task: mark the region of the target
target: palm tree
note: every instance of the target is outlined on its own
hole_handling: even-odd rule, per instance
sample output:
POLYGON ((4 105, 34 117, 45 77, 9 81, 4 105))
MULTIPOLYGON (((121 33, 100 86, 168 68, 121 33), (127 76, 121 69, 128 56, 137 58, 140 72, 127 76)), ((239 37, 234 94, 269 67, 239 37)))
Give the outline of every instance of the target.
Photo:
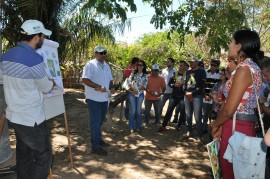
MULTIPOLYGON (((115 2, 106 1, 106 6, 103 5, 105 1, 81 0, 66 0, 68 1, 60 0, 0 0, 1 4, 0 8, 4 14, 0 17, 1 27, 1 33, 5 40, 9 42, 7 47, 14 46, 19 36, 19 30, 22 22, 28 19, 37 19, 43 22, 46 28, 51 29, 53 33, 51 37, 52 40, 59 42, 59 60, 61 64, 71 59, 74 60, 74 65, 81 61, 77 61, 78 57, 84 56, 87 52, 89 46, 95 37, 103 37, 102 39, 114 43, 113 30, 117 29, 123 32, 125 25, 130 23, 126 19, 125 9, 115 2), (111 23, 114 15, 121 17, 122 21, 118 21, 111 23), (111 11, 103 7, 105 7, 115 10, 111 11), (68 15, 67 12, 71 12, 68 15)), ((132 6, 131 10, 135 11, 133 0, 123 0, 127 1, 129 6, 132 6)))

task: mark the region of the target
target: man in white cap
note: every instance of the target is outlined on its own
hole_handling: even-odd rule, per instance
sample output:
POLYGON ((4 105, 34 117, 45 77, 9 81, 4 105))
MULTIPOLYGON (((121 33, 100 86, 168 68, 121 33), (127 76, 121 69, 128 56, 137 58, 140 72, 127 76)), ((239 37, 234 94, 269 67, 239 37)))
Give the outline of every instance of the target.
POLYGON ((52 153, 49 134, 48 131, 45 118, 45 113, 43 101, 43 93, 48 93, 52 88, 56 84, 48 79, 45 69, 45 65, 43 61, 43 57, 36 52, 36 49, 41 48, 44 38, 51 35, 51 31, 45 29, 43 23, 37 20, 26 20, 21 27, 21 42, 18 42, 16 47, 9 49, 1 58, 1 67, 3 74, 3 81, 5 97, 7 105, 6 117, 10 122, 15 131, 16 139, 16 154, 17 176, 18 179, 37 179, 35 178, 43 179, 47 178, 52 160, 52 153))
POLYGON ((145 90, 146 90, 145 101, 145 124, 148 125, 149 121, 150 111, 153 103, 155 114, 155 123, 158 123, 159 119, 160 100, 161 95, 165 92, 166 88, 166 86, 165 79, 159 75, 159 66, 156 64, 155 63, 152 67, 151 73, 148 76, 148 84, 145 90))
POLYGON ((91 143, 92 153, 95 154, 104 156, 108 154, 102 147, 110 146, 102 139, 101 132, 101 128, 105 118, 108 106, 109 96, 108 94, 109 92, 113 94, 115 90, 113 86, 113 80, 111 70, 109 66, 105 61, 107 52, 105 46, 96 46, 94 50, 95 54, 95 58, 87 62, 83 70, 82 77, 82 81, 85 87, 85 95, 88 106, 89 115, 90 119, 90 129, 91 143))

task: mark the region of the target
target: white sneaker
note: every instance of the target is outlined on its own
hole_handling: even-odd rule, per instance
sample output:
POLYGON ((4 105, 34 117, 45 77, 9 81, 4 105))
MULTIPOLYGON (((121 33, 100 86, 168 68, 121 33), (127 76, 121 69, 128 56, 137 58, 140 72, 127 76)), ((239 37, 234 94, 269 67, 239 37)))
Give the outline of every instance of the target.
POLYGON ((188 133, 184 134, 182 138, 183 140, 191 138, 193 136, 192 132, 186 132, 188 133))
POLYGON ((194 137, 193 136, 192 132, 187 132, 186 136, 190 138, 190 137, 194 137))
POLYGON ((198 144, 202 144, 203 143, 202 138, 203 137, 196 137, 195 142, 200 143, 198 144))

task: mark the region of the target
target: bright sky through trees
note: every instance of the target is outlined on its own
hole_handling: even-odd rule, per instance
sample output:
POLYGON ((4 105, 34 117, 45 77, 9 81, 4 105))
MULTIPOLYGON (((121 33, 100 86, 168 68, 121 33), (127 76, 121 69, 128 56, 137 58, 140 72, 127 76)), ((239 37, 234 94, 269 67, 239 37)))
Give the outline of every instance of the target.
MULTIPOLYGON (((136 40, 142 35, 146 33, 154 33, 162 30, 155 29, 154 25, 150 23, 150 21, 155 12, 153 7, 152 9, 149 4, 145 4, 140 0, 135 0, 135 1, 137 8, 137 12, 135 13, 127 12, 127 18, 131 18, 131 29, 126 28, 123 36, 116 34, 116 40, 119 41, 128 42, 126 43, 131 44, 136 40)), ((173 9, 175 9, 179 7, 180 1, 178 0, 173 0, 173 9)), ((162 29, 165 30, 166 28, 165 26, 165 29, 162 29)))

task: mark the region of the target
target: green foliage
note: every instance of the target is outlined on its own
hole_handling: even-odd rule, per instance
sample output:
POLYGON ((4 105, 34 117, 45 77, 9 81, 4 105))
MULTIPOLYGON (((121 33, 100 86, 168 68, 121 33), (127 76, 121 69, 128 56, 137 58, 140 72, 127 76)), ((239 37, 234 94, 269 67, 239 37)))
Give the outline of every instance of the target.
POLYGON ((115 63, 125 67, 129 64, 131 59, 136 56, 145 61, 148 67, 151 67, 151 65, 156 64, 160 65, 161 67, 165 67, 165 63, 168 57, 172 57, 178 62, 181 60, 187 60, 190 56, 194 56, 194 55, 207 60, 210 59, 209 52, 208 54, 210 48, 206 45, 206 39, 202 37, 196 37, 192 34, 186 36, 184 46, 180 46, 179 41, 179 34, 175 32, 171 34, 171 39, 167 39, 167 32, 159 32, 154 34, 153 33, 145 34, 134 44, 129 46, 121 44, 118 44, 118 51, 114 51, 119 55, 115 59, 115 63))
POLYGON ((59 56, 61 64, 83 64, 93 56, 93 49, 95 45, 103 44, 109 49, 108 60, 122 66, 126 66, 135 55, 145 60, 149 64, 157 63, 164 66, 164 61, 170 56, 178 60, 188 58, 189 55, 195 55, 201 58, 206 59, 221 53, 221 49, 226 49, 227 45, 232 33, 239 29, 248 28, 256 30, 260 35, 264 51, 269 51, 270 47, 269 39, 270 39, 269 27, 270 12, 269 8, 270 4, 269 0, 238 1, 234 0, 227 1, 201 0, 196 1, 192 0, 181 1, 182 3, 177 9, 171 10, 172 0, 141 0, 149 5, 156 10, 151 20, 157 29, 163 29, 166 24, 169 24, 169 30, 163 33, 149 34, 142 36, 136 44, 129 46, 126 44, 115 45, 113 35, 116 31, 120 33, 124 32, 125 27, 130 26, 130 22, 127 18, 126 11, 136 12, 137 8, 133 0, 69 0, 65 1, 61 0, 45 0, 41 1, 31 0, 0 0, 1 4, 2 14, 0 15, 1 29, 5 41, 9 42, 7 47, 14 46, 19 36, 19 29, 23 21, 27 19, 36 19, 41 20, 48 29, 52 29, 53 33, 51 37, 52 40, 59 42, 59 56))
POLYGON ((126 12, 128 8, 132 11, 136 11, 136 6, 133 0, 95 0, 97 1, 89 0, 70 0, 66 1, 60 0, 45 0, 41 1, 31 0, 1 0, 1 8, 4 14, 0 16, 1 24, 1 33, 5 39, 9 42, 7 48, 15 45, 20 33, 19 29, 22 23, 27 19, 37 19, 43 22, 46 28, 51 29, 53 32, 51 38, 53 40, 59 42, 59 58, 62 65, 67 63, 72 64, 80 64, 87 58, 93 47, 92 46, 99 44, 109 44, 114 42, 113 32, 117 30, 121 33, 123 33, 125 26, 130 24, 126 17, 126 12), (96 38, 100 40, 99 42, 95 42, 96 38))
POLYGON ((124 7, 121 4, 123 3, 120 3, 116 0, 98 0, 94 1, 89 0, 86 4, 85 2, 84 8, 91 8, 95 9, 98 14, 100 14, 107 15, 109 19, 113 19, 115 16, 118 20, 118 18, 121 18, 122 22, 124 22, 127 20, 126 13, 126 11, 129 9, 126 7, 130 7, 130 11, 133 12, 137 10, 137 8, 133 0, 122 0, 122 2, 128 6, 124 7))
POLYGON ((237 0, 223 1, 207 1, 201 0, 197 1, 191 0, 184 1, 176 10, 170 10, 170 6, 172 5, 172 1, 156 0, 149 0, 144 2, 149 2, 154 9, 155 7, 155 16, 154 14, 151 21, 155 26, 157 28, 163 28, 167 22, 170 26, 168 37, 171 38, 171 34, 176 31, 179 35, 179 42, 180 46, 184 46, 185 39, 188 34, 193 34, 197 37, 203 36, 206 37, 206 44, 211 47, 209 53, 213 55, 221 52, 221 49, 227 48, 227 44, 231 36, 231 34, 237 30, 242 29, 250 28, 258 31, 261 36, 263 42, 267 44, 269 29, 269 17, 270 13, 269 9, 270 3, 268 0, 236 1, 237 0))

